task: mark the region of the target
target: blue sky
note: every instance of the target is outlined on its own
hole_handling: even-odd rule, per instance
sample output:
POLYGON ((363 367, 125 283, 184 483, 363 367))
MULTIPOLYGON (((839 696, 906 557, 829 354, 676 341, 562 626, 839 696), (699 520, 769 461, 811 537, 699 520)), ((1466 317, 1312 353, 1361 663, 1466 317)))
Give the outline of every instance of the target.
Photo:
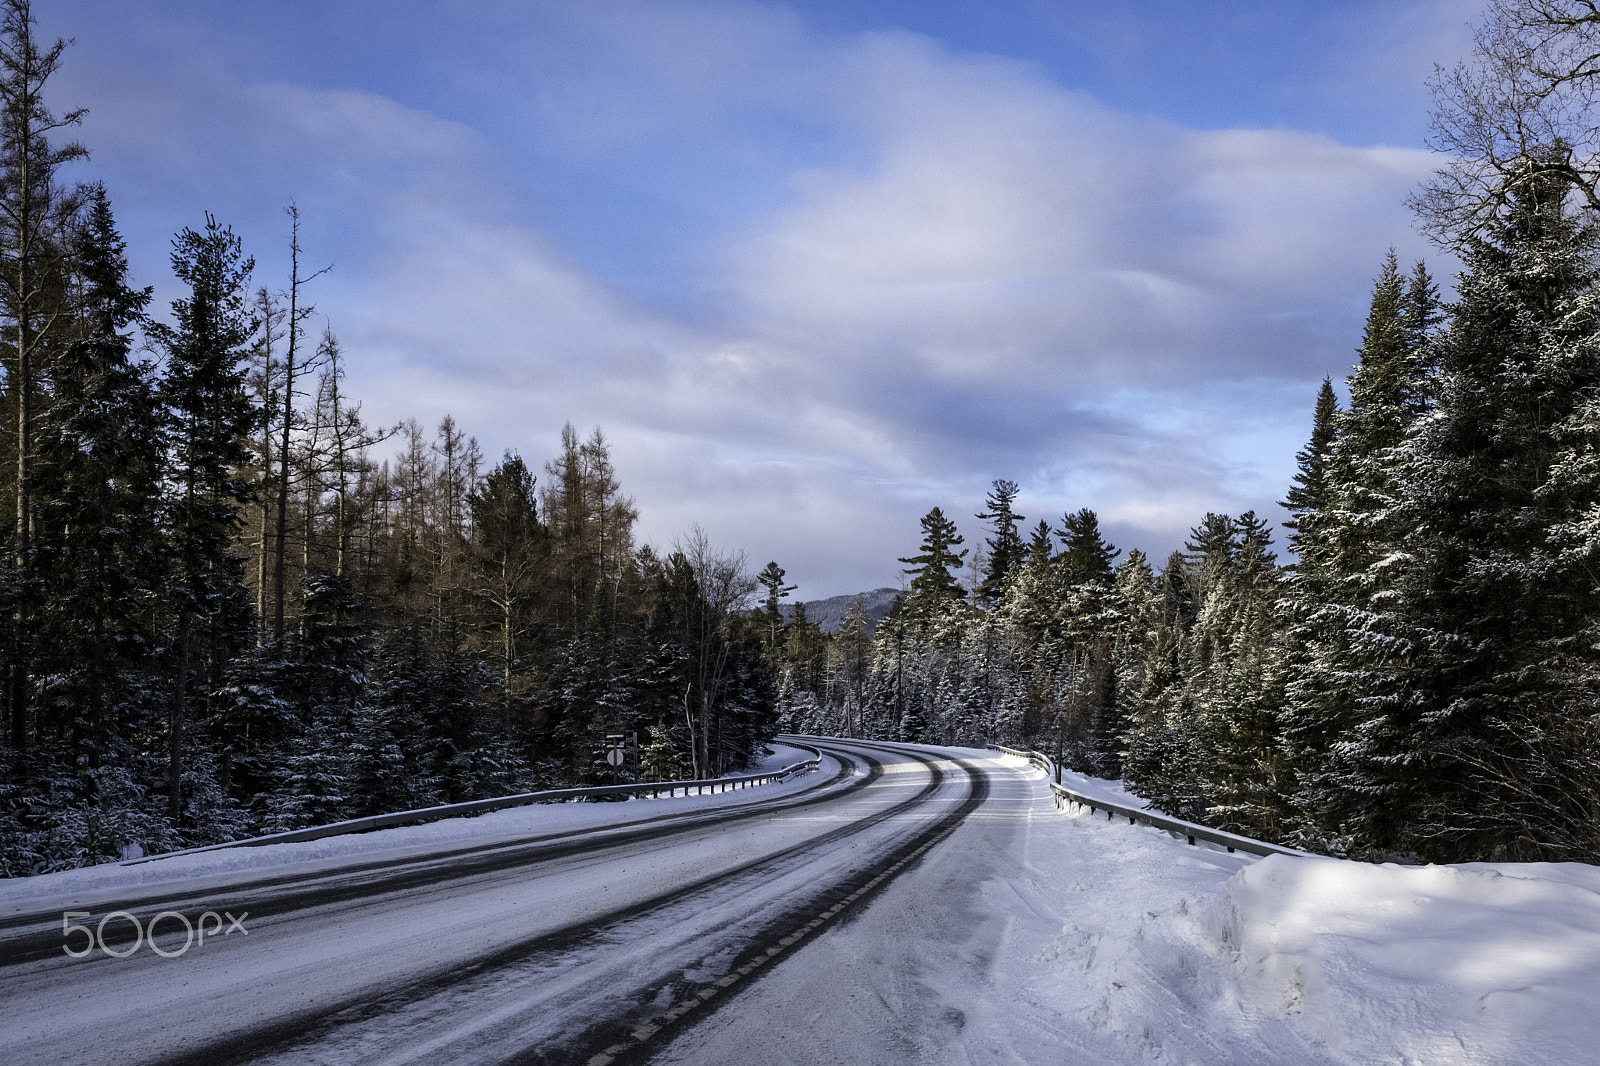
POLYGON ((1388 246, 1447 275, 1454 267, 1415 235, 1402 199, 1437 164, 1426 149, 1426 74, 1465 55, 1478 3, 1116 3, 836 0, 781 4, 623 0, 273 3, 35 0, 42 33, 76 38, 49 94, 57 110, 86 105, 84 176, 106 181, 140 279, 171 299, 165 262, 170 235, 211 211, 243 235, 265 286, 283 285, 287 201, 299 203, 308 260, 333 266, 311 295, 348 354, 352 388, 374 424, 454 415, 492 457, 512 448, 537 465, 551 454, 564 422, 605 428, 624 487, 640 505, 642 538, 665 547, 693 522, 758 565, 775 558, 810 597, 894 584, 923 512, 939 504, 976 540, 984 492, 995 477, 1020 481, 1029 522, 1092 506, 1117 544, 1164 556, 1208 510, 1278 514, 1320 378, 1349 371, 1372 279, 1388 246))

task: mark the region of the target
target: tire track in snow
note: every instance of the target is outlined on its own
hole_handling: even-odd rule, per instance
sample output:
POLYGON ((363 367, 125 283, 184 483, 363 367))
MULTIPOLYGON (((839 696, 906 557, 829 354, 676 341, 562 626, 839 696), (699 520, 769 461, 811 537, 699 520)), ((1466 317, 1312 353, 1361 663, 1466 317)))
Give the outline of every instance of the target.
MULTIPOLYGON (((728 974, 674 1004, 583 1061, 588 1066, 629 1066, 646 1061, 654 1048, 712 1013, 776 964, 842 918, 843 913, 866 904, 946 837, 989 796, 990 786, 988 772, 968 761, 938 754, 928 756, 909 747, 853 742, 864 747, 919 759, 939 775, 938 761, 952 762, 965 771, 973 787, 964 803, 888 854, 873 868, 836 886, 820 901, 828 906, 817 911, 801 910, 801 923, 788 930, 768 930, 753 949, 736 959, 728 974)), ((806 738, 821 745, 824 738, 806 738)), ((595 1036, 605 1031, 603 1027, 595 1027, 595 1036)), ((523 1061, 553 1062, 561 1060, 518 1060, 523 1061)))
MULTIPOLYGON (((839 772, 809 786, 774 799, 757 799, 747 803, 667 813, 600 827, 586 827, 509 842, 504 841, 433 851, 423 855, 353 863, 331 870, 254 878, 202 893, 157 892, 140 896, 124 896, 97 905, 99 912, 127 911, 141 913, 171 910, 188 913, 210 910, 218 893, 224 892, 234 911, 248 911, 259 919, 290 916, 296 911, 353 902, 366 906, 387 897, 416 894, 418 890, 448 888, 449 883, 579 854, 588 856, 697 831, 711 824, 724 825, 833 801, 869 785, 882 770, 868 765, 866 774, 839 787, 837 781, 860 768, 846 757, 839 772)), ((56 958, 62 953, 61 910, 57 908, 0 918, 0 968, 56 958)), ((132 928, 121 922, 106 931, 105 944, 117 948, 134 941, 132 928)))
MULTIPOLYGON (((915 810, 940 792, 948 759, 883 747, 884 751, 925 764, 930 779, 916 794, 791 848, 709 876, 641 903, 488 953, 467 964, 396 983, 253 1028, 161 1060, 167 1066, 217 1066, 248 1061, 299 1062, 327 1053, 340 1062, 360 1057, 375 1044, 408 1051, 383 1058, 387 1062, 450 1062, 582 1063, 611 1052, 610 1062, 703 1018, 758 971, 793 952, 821 930, 867 900, 947 834, 982 800, 988 785, 981 769, 963 766, 974 785, 959 808, 916 830, 862 869, 799 900, 758 901, 757 910, 782 907, 750 928, 720 928, 696 941, 688 957, 672 962, 666 977, 621 990, 607 983, 606 948, 628 950, 635 925, 673 928, 675 907, 692 913, 711 908, 733 893, 757 891, 781 876, 802 873, 814 854, 831 852, 871 828, 915 810), (569 1019, 590 1003, 612 1011, 584 1029, 528 1041, 528 1027, 546 1013, 569 1019), (508 1006, 471 1017, 508 986, 544 990, 560 986, 563 978, 576 984, 532 1005, 512 996, 508 1006), (413 1032, 419 1019, 439 1019, 444 1032, 413 1032), (720 969, 723 975, 709 982, 690 979, 687 973, 720 969)), ((871 769, 863 785, 883 778, 883 763, 867 754, 833 749, 831 755, 865 761, 871 769)))
MULTIPOLYGON (((855 834, 921 800, 938 782, 932 782, 923 792, 865 821, 856 821, 833 830, 779 856, 768 856, 706 877, 636 904, 506 945, 464 964, 452 964, 390 982, 374 982, 354 994, 238 1031, 160 1061, 168 1066, 218 1066, 257 1060, 297 1048, 309 1050, 342 1030, 350 1031, 389 1015, 401 1015, 423 1001, 482 979, 491 980, 502 971, 546 958, 568 957, 605 944, 608 931, 682 902, 702 897, 731 880, 764 873, 787 857, 794 859, 855 834)), ((838 800, 883 778, 883 764, 876 759, 839 752, 834 755, 853 767, 866 769, 863 776, 834 791, 798 802, 774 800, 739 810, 738 820, 784 813, 838 800)), ((727 822, 726 818, 708 817, 687 828, 703 828, 706 822, 727 822)), ((572 850, 584 850, 581 842, 574 848, 562 848, 552 857, 563 858, 572 850)), ((649 833, 650 839, 660 840, 659 833, 649 833)))

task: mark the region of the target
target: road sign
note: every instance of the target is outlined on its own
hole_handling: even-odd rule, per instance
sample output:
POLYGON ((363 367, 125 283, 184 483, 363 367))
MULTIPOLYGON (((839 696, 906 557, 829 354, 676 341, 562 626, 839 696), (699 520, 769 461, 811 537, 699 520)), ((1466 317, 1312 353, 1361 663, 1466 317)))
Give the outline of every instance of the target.
POLYGON ((607 734, 606 739, 606 761, 611 765, 617 767, 622 766, 626 759, 625 744, 626 734, 607 734))

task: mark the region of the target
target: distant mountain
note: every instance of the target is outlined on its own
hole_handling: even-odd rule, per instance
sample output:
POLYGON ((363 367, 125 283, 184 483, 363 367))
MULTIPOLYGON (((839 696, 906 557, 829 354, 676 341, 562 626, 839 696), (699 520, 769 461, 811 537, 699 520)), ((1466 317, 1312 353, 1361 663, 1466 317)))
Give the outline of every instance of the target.
MULTIPOLYGON (((872 631, 887 614, 901 590, 886 587, 851 595, 842 595, 819 600, 803 601, 808 621, 818 624, 823 632, 837 632, 841 628, 844 617, 852 602, 859 598, 867 621, 867 631, 872 631)), ((793 604, 783 604, 782 609, 785 620, 793 614, 793 604)))

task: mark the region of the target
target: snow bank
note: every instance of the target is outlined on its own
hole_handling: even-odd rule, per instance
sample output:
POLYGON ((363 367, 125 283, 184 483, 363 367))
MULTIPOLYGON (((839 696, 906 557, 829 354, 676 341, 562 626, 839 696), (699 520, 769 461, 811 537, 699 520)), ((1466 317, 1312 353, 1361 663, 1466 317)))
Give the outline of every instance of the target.
MULTIPOLYGON (((814 775, 802 774, 785 781, 715 794, 655 798, 639 797, 608 803, 541 803, 470 816, 302 842, 231 848, 127 865, 112 863, 23 878, 0 879, 0 915, 47 908, 55 901, 78 903, 95 898, 112 898, 131 889, 182 884, 184 890, 198 890, 246 871, 313 873, 337 868, 354 858, 401 858, 411 855, 422 856, 441 846, 493 846, 551 832, 596 827, 672 811, 750 803, 815 785, 814 775)), ((768 772, 810 758, 812 753, 776 742, 768 746, 772 751, 749 769, 723 776, 768 772)), ((825 759, 823 770, 836 765, 825 759)))
MULTIPOLYGON (((1012 889, 1027 881, 1031 909, 1059 917, 1054 931, 1036 925, 1014 946, 1011 998, 1039 1021, 1064 1018, 1103 1062, 1200 1066, 1368 1066, 1551 1066, 1600 1061, 1600 1010, 1600 868, 1582 864, 1373 865, 1320 857, 1253 857, 1186 845, 1158 830, 1102 820, 1074 810, 1040 816, 1036 807, 1024 863, 1002 878, 1012 889)), ((1064 785, 1105 798, 1143 805, 1114 782, 1063 774, 1064 785)), ((1020 1061, 1048 1061, 1026 1052, 1020 1061)))
POLYGON ((1229 880, 1202 922, 1216 949, 1232 962, 1231 985, 1242 1007, 1280 1016, 1313 1047, 1325 1048, 1335 1061, 1445 1063, 1573 1063, 1591 1057, 1600 1031, 1593 1000, 1600 985, 1600 869, 1578 864, 1480 864, 1424 867, 1376 866, 1332 859, 1273 857, 1247 866, 1229 880))

